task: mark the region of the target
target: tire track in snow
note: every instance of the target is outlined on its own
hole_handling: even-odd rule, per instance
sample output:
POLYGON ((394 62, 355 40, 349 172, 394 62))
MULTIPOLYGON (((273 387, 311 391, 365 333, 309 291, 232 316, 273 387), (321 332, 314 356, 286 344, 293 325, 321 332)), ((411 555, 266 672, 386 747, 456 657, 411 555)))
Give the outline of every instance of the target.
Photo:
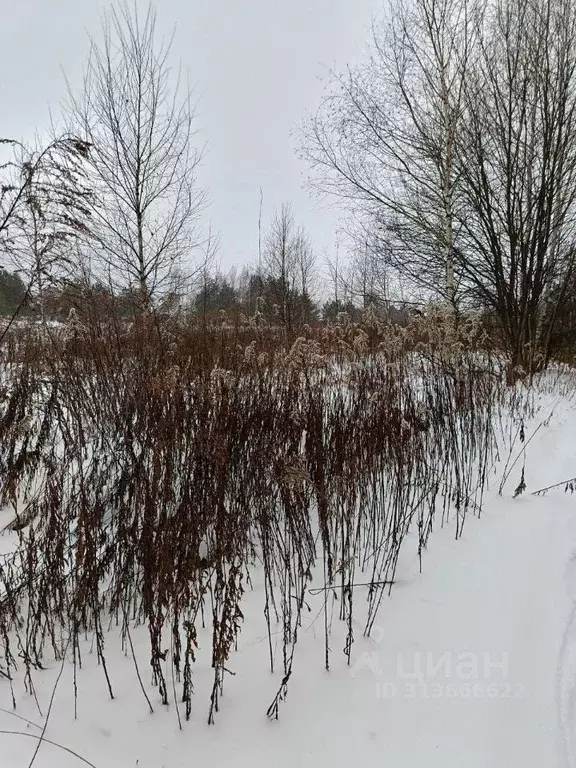
POLYGON ((556 678, 556 698, 558 718, 559 740, 559 768, 576 768, 576 550, 570 558, 567 564, 565 574, 565 585, 573 603, 570 615, 563 636, 558 658, 556 678))

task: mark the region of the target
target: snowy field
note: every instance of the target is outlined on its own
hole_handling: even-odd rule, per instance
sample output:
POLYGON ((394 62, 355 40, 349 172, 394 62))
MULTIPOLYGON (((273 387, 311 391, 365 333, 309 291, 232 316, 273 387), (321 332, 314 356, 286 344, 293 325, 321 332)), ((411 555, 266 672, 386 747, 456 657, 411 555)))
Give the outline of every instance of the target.
MULTIPOLYGON (((14 680, 15 710, 9 681, 0 678, 0 768, 70 768, 88 764, 100 768, 182 768, 196 764, 279 767, 381 765, 405 768, 422 765, 432 768, 576 768, 576 498, 559 487, 540 497, 531 492, 576 476, 576 401, 543 393, 527 430, 526 492, 512 499, 520 477, 521 461, 513 469, 501 496, 498 491, 506 457, 495 467, 479 520, 469 513, 461 539, 455 541, 453 521, 431 535, 420 575, 415 532, 410 533, 401 555, 394 588, 381 607, 371 638, 363 638, 362 616, 358 613, 350 666, 344 653, 345 630, 338 618, 338 602, 330 592, 332 619, 330 672, 324 669, 324 593, 308 593, 286 700, 280 703, 278 720, 269 720, 265 713, 281 682, 281 670, 271 675, 268 669, 268 641, 261 596, 263 585, 256 571, 244 600, 244 624, 235 654, 231 658, 215 725, 206 725, 212 681, 210 629, 199 635, 199 654, 194 673, 194 699, 191 719, 187 723, 173 687, 169 706, 163 706, 150 680, 148 633, 145 627, 131 631, 138 667, 130 651, 121 651, 118 628, 110 627, 105 653, 114 696, 112 701, 89 636, 84 641, 83 664, 75 682, 70 659, 54 660, 34 677, 35 695, 24 694, 22 679, 14 680)), ((0 537, 0 553, 10 550, 10 533, 0 537)), ((172 685, 169 647, 165 675, 172 685)), ((9 512, 3 512, 0 529, 9 522, 9 512)), ((281 656, 280 640, 272 653, 281 656)))

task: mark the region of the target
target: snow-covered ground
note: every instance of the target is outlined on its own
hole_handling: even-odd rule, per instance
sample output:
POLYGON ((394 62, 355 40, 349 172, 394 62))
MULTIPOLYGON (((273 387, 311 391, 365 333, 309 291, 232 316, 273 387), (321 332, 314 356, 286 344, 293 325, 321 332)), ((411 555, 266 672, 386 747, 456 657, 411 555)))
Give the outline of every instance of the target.
MULTIPOLYGON (((146 629, 132 632, 145 688, 155 711, 151 714, 139 684, 132 656, 121 652, 117 629, 110 630, 106 651, 115 699, 109 699, 105 678, 86 638, 83 667, 78 674, 77 718, 74 714, 73 665, 53 661, 49 669, 35 675, 36 696, 23 694, 21 679, 14 684, 17 709, 13 710, 9 683, 0 678, 0 768, 28 767, 49 714, 44 738, 33 764, 36 768, 69 768, 87 763, 100 768, 181 768, 197 764, 245 766, 377 766, 444 768, 576 768, 576 498, 558 488, 539 498, 529 492, 576 475, 576 406, 543 394, 540 408, 527 432, 546 420, 527 448, 526 493, 511 499, 520 477, 520 462, 513 470, 502 496, 497 493, 503 466, 496 467, 480 520, 468 516, 462 537, 456 542, 452 523, 432 534, 419 574, 416 540, 407 541, 394 589, 381 610, 371 639, 363 638, 360 615, 349 668, 342 650, 345 634, 337 619, 338 605, 334 604, 331 671, 324 670, 322 595, 311 595, 296 650, 294 669, 278 721, 268 721, 265 712, 281 682, 281 675, 268 672, 268 642, 257 573, 253 579, 254 592, 246 596, 245 624, 231 662, 215 726, 206 725, 212 678, 209 629, 200 638, 200 657, 194 673, 195 698, 191 721, 179 726, 175 701, 163 708, 149 679, 146 629)), ((170 653, 166 654, 167 678, 170 682, 170 653)))

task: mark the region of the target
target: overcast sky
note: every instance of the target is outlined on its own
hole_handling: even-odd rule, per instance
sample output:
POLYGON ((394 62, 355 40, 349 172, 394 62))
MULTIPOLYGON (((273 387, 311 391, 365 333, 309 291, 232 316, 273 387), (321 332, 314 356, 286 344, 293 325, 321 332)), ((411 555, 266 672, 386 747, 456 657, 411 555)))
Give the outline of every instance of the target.
MULTIPOLYGON (((338 211, 312 199, 302 187, 307 167, 295 157, 292 133, 304 116, 319 105, 324 87, 322 80, 331 68, 339 69, 364 52, 373 15, 380 11, 382 0, 163 0, 157 3, 159 28, 168 31, 176 23, 175 60, 180 59, 199 95, 197 126, 200 142, 208 144, 201 178, 212 202, 207 216, 221 237, 220 257, 223 268, 254 261, 257 255, 259 190, 263 188, 265 221, 284 200, 292 202, 297 219, 307 226, 318 252, 334 250, 338 211)), ((2 0, 2 22, 0 26, 0 82, 1 136, 28 137, 48 124, 50 109, 56 116, 65 93, 64 72, 77 83, 88 51, 88 35, 98 36, 102 11, 107 4, 84 0, 2 0)), ((146 8, 146 0, 137 3, 146 8)))

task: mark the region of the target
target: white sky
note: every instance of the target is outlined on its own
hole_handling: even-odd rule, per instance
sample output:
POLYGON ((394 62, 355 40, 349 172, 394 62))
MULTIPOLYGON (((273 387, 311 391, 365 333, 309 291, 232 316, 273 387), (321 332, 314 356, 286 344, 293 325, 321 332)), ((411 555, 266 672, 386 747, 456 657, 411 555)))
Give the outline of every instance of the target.
MULTIPOLYGON (((221 236, 220 260, 223 268, 255 260, 257 254, 259 189, 264 188, 264 222, 283 201, 292 201, 297 219, 307 227, 318 253, 334 251, 338 214, 336 209, 311 198, 302 187, 307 168, 295 155, 293 132, 307 112, 314 111, 322 99, 323 81, 330 68, 340 69, 362 53, 368 40, 372 15, 380 11, 382 0, 161 0, 157 4, 159 29, 169 31, 176 23, 175 60, 180 60, 199 96, 198 115, 199 142, 208 144, 201 176, 212 203, 207 216, 221 236)), ((65 91, 63 71, 77 83, 88 51, 88 35, 98 36, 103 5, 89 0, 1 0, 0 49, 0 101, 1 109, 0 136, 30 137, 48 125, 49 108, 56 116, 65 91)), ((147 7, 147 0, 138 0, 138 6, 147 7)))

